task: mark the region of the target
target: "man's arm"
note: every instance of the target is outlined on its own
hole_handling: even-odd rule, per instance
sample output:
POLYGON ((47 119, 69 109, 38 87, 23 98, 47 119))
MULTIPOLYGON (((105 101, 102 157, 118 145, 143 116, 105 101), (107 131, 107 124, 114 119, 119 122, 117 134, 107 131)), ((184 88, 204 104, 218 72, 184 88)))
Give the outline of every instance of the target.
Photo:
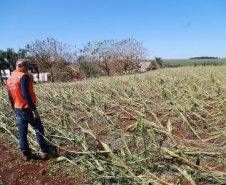
POLYGON ((29 85, 30 79, 26 73, 25 76, 24 74, 20 82, 21 92, 22 90, 22 95, 26 103, 32 111, 34 116, 34 119, 38 118, 39 116, 38 112, 36 108, 36 104, 35 106, 33 102, 32 101, 32 100, 29 90, 29 85))
MULTIPOLYGON (((8 96, 8 98, 12 108, 14 111, 14 103, 12 98, 7 88, 8 96)), ((17 115, 15 114, 16 119, 17 117, 17 115)))
POLYGON ((14 111, 14 103, 12 98, 8 90, 7 89, 8 94, 8 98, 12 108, 13 108, 14 111))

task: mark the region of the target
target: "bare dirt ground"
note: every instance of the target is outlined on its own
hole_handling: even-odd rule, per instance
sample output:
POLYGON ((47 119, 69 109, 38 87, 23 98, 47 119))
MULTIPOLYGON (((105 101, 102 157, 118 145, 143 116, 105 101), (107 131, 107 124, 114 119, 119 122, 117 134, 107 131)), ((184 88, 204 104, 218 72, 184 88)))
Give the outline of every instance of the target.
POLYGON ((14 144, 8 144, 7 137, 1 133, 0 134, 0 185, 23 185, 27 184, 32 185, 44 185, 67 184, 67 185, 74 184, 90 184, 84 180, 86 175, 80 173, 78 169, 72 168, 73 167, 68 168, 68 164, 63 162, 59 163, 53 158, 45 161, 40 159, 39 154, 34 154, 34 158, 27 162, 23 162, 23 158, 19 147, 14 144))

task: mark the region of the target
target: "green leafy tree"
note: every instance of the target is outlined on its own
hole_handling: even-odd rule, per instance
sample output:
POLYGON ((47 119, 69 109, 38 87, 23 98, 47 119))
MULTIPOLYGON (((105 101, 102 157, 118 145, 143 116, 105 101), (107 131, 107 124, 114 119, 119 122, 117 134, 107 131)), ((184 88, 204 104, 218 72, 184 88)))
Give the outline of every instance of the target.
POLYGON ((164 66, 164 61, 160 58, 162 57, 155 57, 155 61, 157 65, 161 68, 164 66))
POLYGON ((27 58, 27 52, 29 52, 25 49, 22 49, 20 48, 18 52, 18 58, 27 58))
POLYGON ((5 53, 5 57, 10 67, 9 70, 10 68, 10 73, 11 75, 12 71, 14 71, 16 67, 16 62, 18 59, 18 53, 13 51, 15 50, 11 48, 7 48, 6 52, 5 53))
POLYGON ((4 71, 5 69, 9 69, 10 67, 9 63, 7 61, 5 56, 5 52, 1 50, 0 51, 0 79, 2 87, 4 84, 3 80, 2 73, 4 74, 5 72, 4 71))

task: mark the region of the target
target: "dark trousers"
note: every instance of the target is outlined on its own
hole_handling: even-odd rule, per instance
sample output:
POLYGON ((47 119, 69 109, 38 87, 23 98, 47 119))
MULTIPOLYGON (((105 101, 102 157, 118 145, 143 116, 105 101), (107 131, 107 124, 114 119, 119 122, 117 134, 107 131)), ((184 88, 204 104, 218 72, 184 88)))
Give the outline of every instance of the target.
POLYGON ((34 119, 33 114, 30 108, 23 109, 19 109, 15 108, 14 110, 17 116, 19 127, 19 141, 21 150, 24 156, 28 156, 31 155, 31 149, 29 148, 28 139, 27 141, 28 127, 28 123, 31 125, 36 132, 36 138, 39 145, 41 149, 42 153, 48 153, 50 152, 50 148, 46 141, 43 137, 42 135, 44 135, 44 128, 41 121, 40 117, 36 119, 34 119))

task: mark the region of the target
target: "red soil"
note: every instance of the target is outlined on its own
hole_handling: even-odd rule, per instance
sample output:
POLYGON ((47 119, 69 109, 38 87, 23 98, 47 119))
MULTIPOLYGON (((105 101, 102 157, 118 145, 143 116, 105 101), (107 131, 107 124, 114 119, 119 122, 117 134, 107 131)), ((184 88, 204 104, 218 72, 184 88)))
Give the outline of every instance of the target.
POLYGON ((174 129, 173 131, 172 129, 172 134, 181 138, 182 139, 190 140, 197 139, 197 137, 195 135, 191 133, 191 134, 187 132, 180 130, 174 129))
MULTIPOLYGON (((33 185, 46 185, 65 184, 69 185, 76 184, 83 184, 83 177, 75 174, 71 175, 65 174, 65 169, 59 168, 55 170, 53 164, 54 159, 50 159, 46 161, 41 160, 36 157, 36 159, 32 159, 28 162, 24 162, 22 155, 18 147, 17 149, 15 145, 9 146, 5 144, 0 144, 0 184, 6 184, 15 185, 13 184, 22 185, 26 184, 33 185), (64 177, 61 176, 64 175, 64 177)), ((0 133, 1 139, 4 136, 0 133)))

